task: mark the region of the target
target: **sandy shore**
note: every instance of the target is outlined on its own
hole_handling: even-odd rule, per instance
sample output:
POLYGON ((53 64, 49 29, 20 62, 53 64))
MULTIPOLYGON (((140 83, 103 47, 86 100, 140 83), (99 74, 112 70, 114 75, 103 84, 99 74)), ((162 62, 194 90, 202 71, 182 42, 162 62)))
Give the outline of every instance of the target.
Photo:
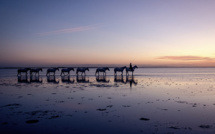
POLYGON ((50 78, 42 76, 33 80, 23 78, 20 79, 15 76, 11 77, 1 77, 0 80, 0 129, 1 133, 163 133, 187 133, 192 134, 211 133, 215 133, 215 118, 214 114, 215 108, 215 91, 214 87, 215 77, 211 75, 198 76, 177 74, 177 76, 173 75, 138 75, 134 77, 119 77, 110 76, 98 78, 94 76, 78 77, 74 76, 68 77, 62 77, 58 76, 50 78))

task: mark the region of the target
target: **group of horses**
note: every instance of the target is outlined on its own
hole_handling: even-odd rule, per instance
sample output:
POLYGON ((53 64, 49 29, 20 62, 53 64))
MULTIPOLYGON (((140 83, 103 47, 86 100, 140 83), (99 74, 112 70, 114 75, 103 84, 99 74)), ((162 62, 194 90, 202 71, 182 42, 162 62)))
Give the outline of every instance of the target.
MULTIPOLYGON (((23 69, 18 69, 17 72, 17 76, 21 76, 22 73, 26 73, 24 74, 27 75, 29 70, 30 72, 31 77, 33 75, 39 75, 39 72, 42 71, 42 68, 21 68, 23 69)), ((135 65, 134 67, 130 68, 125 66, 123 67, 118 67, 114 68, 114 75, 117 75, 117 72, 121 72, 121 75, 123 75, 123 71, 126 70, 126 75, 129 75, 129 72, 132 72, 132 76, 135 69, 135 68, 139 68, 135 65)), ((76 75, 80 75, 79 74, 80 71, 81 75, 86 75, 85 72, 90 70, 89 69, 88 67, 78 67, 76 70, 76 75)), ((102 75, 106 75, 106 72, 107 70, 110 71, 108 67, 100 67, 96 69, 95 75, 99 74, 100 72, 104 74, 102 75)), ((74 68, 70 68, 72 67, 68 68, 65 68, 61 69, 61 76, 64 75, 70 75, 70 71, 74 71, 74 68)), ((51 74, 55 75, 56 71, 59 71, 59 68, 48 68, 46 74, 46 76, 49 76, 51 74)))

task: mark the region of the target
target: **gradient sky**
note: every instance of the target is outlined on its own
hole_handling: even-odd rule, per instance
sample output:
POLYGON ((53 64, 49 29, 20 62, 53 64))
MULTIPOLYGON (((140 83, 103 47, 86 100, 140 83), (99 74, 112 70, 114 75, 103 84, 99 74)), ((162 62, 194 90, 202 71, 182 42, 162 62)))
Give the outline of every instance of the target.
POLYGON ((123 64, 127 65, 131 62, 134 64, 146 66, 215 66, 215 0, 121 0, 6 0, 0 2, 0 15, 1 19, 0 24, 0 66, 30 66, 63 65, 86 64, 123 64))

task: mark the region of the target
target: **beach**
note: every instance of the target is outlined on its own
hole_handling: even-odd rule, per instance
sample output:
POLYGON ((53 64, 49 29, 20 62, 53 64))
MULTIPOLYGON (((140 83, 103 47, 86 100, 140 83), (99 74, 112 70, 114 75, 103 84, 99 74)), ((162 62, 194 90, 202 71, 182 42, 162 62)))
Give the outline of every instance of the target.
POLYGON ((86 72, 86 76, 76 76, 75 72, 71 71, 71 75, 62 77, 59 70, 55 76, 46 77, 44 68, 39 77, 35 77, 25 76, 17 77, 17 69, 0 69, 0 132, 3 133, 96 133, 103 134, 130 133, 183 134, 187 133, 192 134, 199 134, 206 133, 210 134, 215 133, 215 118, 214 114, 215 108, 215 68, 139 68, 135 70, 133 78, 130 74, 126 78, 125 71, 123 76, 120 75, 114 76, 113 67, 108 71, 106 76, 95 76, 95 68, 91 68, 86 72))

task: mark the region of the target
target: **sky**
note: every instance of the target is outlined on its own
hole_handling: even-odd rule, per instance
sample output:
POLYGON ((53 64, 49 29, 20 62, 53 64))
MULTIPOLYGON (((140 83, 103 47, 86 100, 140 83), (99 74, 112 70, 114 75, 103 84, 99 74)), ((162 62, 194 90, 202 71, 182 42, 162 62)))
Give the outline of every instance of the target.
POLYGON ((187 67, 193 66, 210 67, 215 67, 215 1, 213 0, 5 0, 0 1, 0 67, 29 66, 59 66, 82 65, 108 65, 129 65, 129 63, 145 67, 149 66, 153 66, 157 67, 162 66, 187 67))

